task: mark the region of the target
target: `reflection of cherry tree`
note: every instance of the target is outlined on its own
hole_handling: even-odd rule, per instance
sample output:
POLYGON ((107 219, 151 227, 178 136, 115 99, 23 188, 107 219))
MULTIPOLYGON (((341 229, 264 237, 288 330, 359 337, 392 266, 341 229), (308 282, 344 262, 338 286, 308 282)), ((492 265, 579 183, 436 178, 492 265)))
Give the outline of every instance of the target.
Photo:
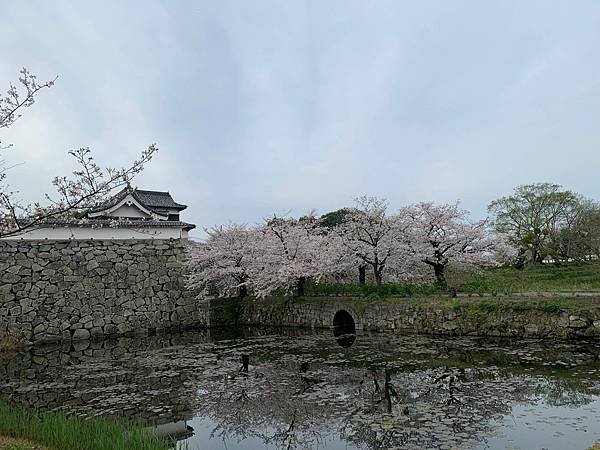
POLYGON ((557 380, 541 382, 536 386, 535 393, 542 398, 544 402, 550 406, 582 406, 593 402, 593 396, 589 394, 587 386, 578 380, 557 379, 557 380))
POLYGON ((359 447, 372 449, 399 446, 410 448, 441 448, 454 446, 464 448, 473 445, 488 432, 490 422, 510 413, 512 405, 534 399, 535 391, 529 381, 519 378, 501 383, 495 382, 495 372, 485 370, 441 368, 401 372, 391 367, 373 367, 369 370, 337 367, 326 364, 286 363, 257 363, 251 366, 248 374, 235 372, 237 364, 232 361, 229 365, 233 372, 223 381, 222 375, 201 385, 200 414, 209 416, 217 425, 213 433, 223 439, 243 439, 253 436, 279 448, 301 448, 312 447, 325 439, 332 429, 338 429, 347 441, 359 447))
POLYGON ((346 439, 357 445, 375 449, 399 446, 403 448, 467 448, 476 444, 489 430, 489 422, 510 413, 513 403, 527 400, 531 393, 531 389, 527 383, 518 383, 518 387, 508 393, 504 389, 490 380, 480 379, 476 371, 452 370, 445 368, 408 373, 392 373, 388 368, 378 372, 374 382, 374 400, 370 405, 366 405, 362 413, 348 424, 344 430, 346 439))
POLYGON ((220 361, 229 367, 229 374, 216 377, 198 387, 202 393, 198 400, 201 414, 209 417, 217 424, 212 434, 223 439, 243 439, 254 436, 278 448, 311 448, 325 439, 332 425, 338 422, 345 409, 361 391, 365 372, 361 370, 338 372, 325 370, 302 361, 268 364, 258 362, 250 365, 248 373, 239 370, 239 364, 233 359, 228 362, 220 361))
MULTIPOLYGON (((394 353, 400 361, 412 361, 408 367, 377 361, 371 356, 373 344, 362 350, 354 348, 353 359, 370 362, 367 368, 355 368, 339 354, 322 357, 303 355, 296 359, 271 353, 272 360, 262 360, 260 347, 234 349, 253 353, 248 373, 239 374, 240 355, 229 351, 220 364, 229 367, 215 378, 201 382, 200 414, 209 416, 217 425, 218 435, 225 439, 256 437, 279 448, 311 448, 330 437, 333 430, 338 430, 345 441, 360 448, 376 449, 398 446, 404 448, 467 448, 478 444, 488 434, 492 421, 510 414, 514 405, 536 402, 540 397, 538 388, 540 380, 533 377, 500 372, 495 368, 478 368, 476 362, 480 355, 470 361, 471 368, 445 366, 434 368, 421 367, 411 354, 414 350, 405 337, 403 342, 394 344, 406 349, 406 355, 394 353)), ((425 360, 455 358, 462 345, 430 347, 425 360)), ((584 401, 585 386, 574 385, 577 401, 584 401)), ((288 353, 298 350, 288 342, 288 353)), ((464 346, 463 352, 471 347, 464 346)))

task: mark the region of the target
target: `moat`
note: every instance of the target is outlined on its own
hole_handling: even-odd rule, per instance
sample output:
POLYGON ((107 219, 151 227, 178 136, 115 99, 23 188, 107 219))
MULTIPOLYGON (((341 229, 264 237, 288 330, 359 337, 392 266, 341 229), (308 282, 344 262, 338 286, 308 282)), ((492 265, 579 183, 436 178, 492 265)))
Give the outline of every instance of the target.
POLYGON ((510 341, 479 338, 438 338, 380 333, 360 333, 355 337, 329 331, 252 329, 227 333, 202 331, 95 342, 78 342, 61 347, 38 347, 19 355, 1 355, 0 397, 25 402, 40 411, 60 411, 81 416, 126 417, 143 422, 178 439, 177 448, 200 449, 263 449, 296 448, 334 449, 421 448, 526 449, 586 449, 600 438, 600 346, 597 342, 545 342, 533 340, 510 341))

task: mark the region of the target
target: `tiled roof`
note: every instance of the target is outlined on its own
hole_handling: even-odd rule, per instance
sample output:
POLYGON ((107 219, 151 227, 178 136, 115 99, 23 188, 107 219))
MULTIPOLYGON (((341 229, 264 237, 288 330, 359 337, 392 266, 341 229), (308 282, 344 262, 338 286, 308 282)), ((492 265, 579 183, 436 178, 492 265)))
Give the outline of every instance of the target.
MULTIPOLYGON (((139 220, 121 220, 99 219, 66 220, 54 219, 48 219, 40 222, 35 226, 46 227, 69 227, 92 228, 145 228, 160 227, 181 228, 187 230, 195 229, 196 225, 180 221, 139 220)), ((19 222, 24 226, 27 222, 25 219, 19 222)))
POLYGON ((180 211, 186 209, 186 205, 180 204, 174 201, 169 192, 154 191, 146 190, 134 189, 128 186, 123 189, 105 202, 93 208, 90 212, 99 212, 108 209, 117 204, 130 193, 139 203, 150 210, 163 209, 175 209, 180 211))
POLYGON ((141 203, 145 206, 151 208, 169 208, 182 210, 188 207, 187 206, 174 201, 169 192, 152 191, 135 189, 133 192, 133 196, 141 203))

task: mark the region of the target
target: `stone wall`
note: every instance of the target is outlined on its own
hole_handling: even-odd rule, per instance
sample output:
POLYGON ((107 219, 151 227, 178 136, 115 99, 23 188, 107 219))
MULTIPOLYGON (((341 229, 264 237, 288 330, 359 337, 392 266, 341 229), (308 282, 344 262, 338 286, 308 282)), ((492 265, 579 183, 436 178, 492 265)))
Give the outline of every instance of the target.
POLYGON ((184 289, 184 272, 182 265, 185 255, 184 240, 135 240, 127 241, 71 240, 67 241, 0 241, 0 336, 8 334, 30 342, 45 342, 75 340, 141 333, 145 334, 155 330, 178 329, 205 324, 205 315, 192 294, 184 289))
POLYGON ((39 241, 0 241, 0 338, 9 335, 28 342, 47 342, 81 340, 205 326, 256 325, 262 326, 332 328, 334 314, 343 309, 353 317, 357 329, 440 335, 466 335, 550 338, 600 337, 600 298, 572 299, 558 298, 428 299, 418 298, 379 300, 340 298, 289 299, 285 298, 199 301, 184 286, 185 240, 159 240, 105 241, 101 240, 39 241))
POLYGON ((231 320, 231 312, 239 311, 235 322, 242 325, 281 326, 292 326, 318 328, 332 328, 334 315, 341 310, 345 310, 353 317, 357 329, 376 331, 437 335, 462 335, 527 338, 600 338, 600 299, 530 299, 526 298, 470 299, 453 300, 448 298, 432 299, 409 298, 372 301, 361 299, 327 298, 299 299, 272 298, 263 300, 248 300, 237 306, 221 307, 221 311, 226 311, 228 316, 212 317, 213 324, 224 323, 231 320))

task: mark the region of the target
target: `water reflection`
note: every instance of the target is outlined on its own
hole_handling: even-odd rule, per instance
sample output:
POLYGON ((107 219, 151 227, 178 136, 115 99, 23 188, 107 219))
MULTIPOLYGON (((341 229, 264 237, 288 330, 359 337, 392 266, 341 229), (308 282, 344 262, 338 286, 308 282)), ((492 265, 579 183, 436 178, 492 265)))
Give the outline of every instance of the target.
POLYGON ((562 430, 549 448, 584 448, 600 437, 600 431, 592 425, 600 418, 599 350, 597 344, 545 344, 537 341, 515 342, 479 339, 444 339, 386 334, 357 334, 334 331, 334 335, 306 331, 238 330, 235 336, 194 333, 78 344, 66 347, 40 348, 0 363, 0 396, 21 400, 41 410, 58 410, 85 416, 125 416, 158 426, 158 430, 188 443, 191 448, 329 448, 503 448, 508 445, 537 448, 527 444, 537 432, 547 434, 546 426, 562 430), (338 338, 353 335, 351 348, 340 349, 338 338), (522 442, 510 442, 511 436, 522 436, 522 442), (518 425, 515 413, 522 414, 518 425))
POLYGON ((173 441, 182 441, 194 436, 194 428, 189 425, 187 420, 179 420, 179 421, 160 424, 152 427, 153 430, 156 434, 170 437, 173 441))
POLYGON ((344 310, 340 310, 334 315, 333 322, 333 333, 337 343, 342 347, 347 348, 352 346, 356 339, 356 329, 355 322, 351 314, 344 310))

